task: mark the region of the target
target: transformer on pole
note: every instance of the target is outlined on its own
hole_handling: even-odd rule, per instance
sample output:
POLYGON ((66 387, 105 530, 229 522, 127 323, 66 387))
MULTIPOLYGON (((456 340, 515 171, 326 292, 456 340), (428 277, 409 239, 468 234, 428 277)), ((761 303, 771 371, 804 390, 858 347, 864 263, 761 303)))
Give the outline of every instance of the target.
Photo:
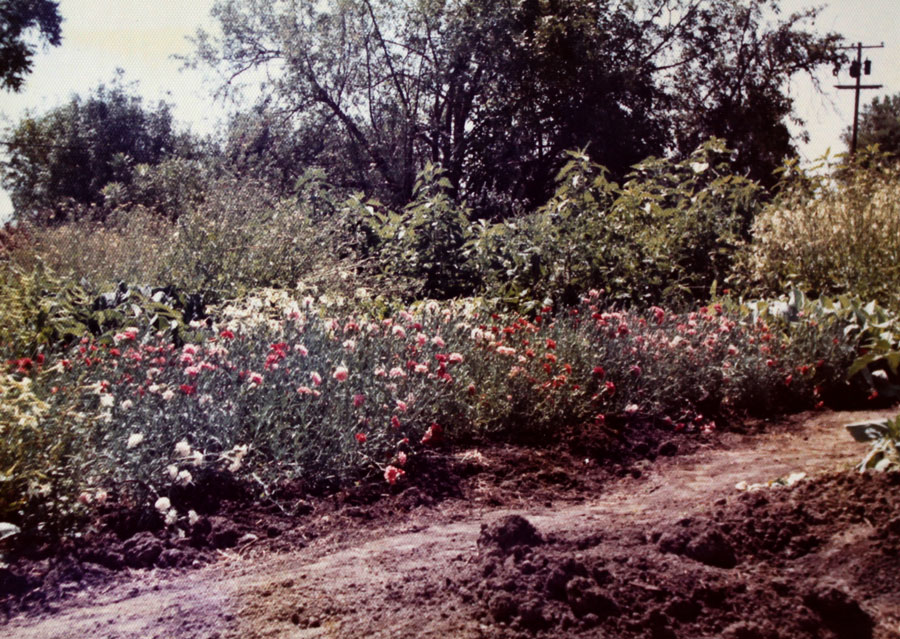
MULTIPOLYGON (((868 89, 880 89, 884 85, 863 85, 861 82, 862 75, 870 75, 872 65, 871 60, 867 59, 862 61, 862 49, 884 48, 883 42, 879 45, 863 45, 861 42, 849 47, 844 47, 847 49, 856 49, 857 53, 856 60, 851 62, 850 67, 850 76, 855 79, 855 84, 849 85, 834 85, 838 89, 855 91, 854 113, 850 151, 851 156, 855 154, 858 140, 858 123, 860 94, 861 90, 868 89)), ((834 75, 837 76, 840 70, 839 66, 834 69, 834 75)))

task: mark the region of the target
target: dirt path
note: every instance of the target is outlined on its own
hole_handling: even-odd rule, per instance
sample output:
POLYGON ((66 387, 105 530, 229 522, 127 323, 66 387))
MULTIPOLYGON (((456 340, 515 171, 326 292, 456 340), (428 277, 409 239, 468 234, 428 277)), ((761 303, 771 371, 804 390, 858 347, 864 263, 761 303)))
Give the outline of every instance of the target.
MULTIPOLYGON (((517 621, 506 624, 496 599, 478 591, 477 581, 511 573, 520 556, 485 563, 479 541, 483 525, 513 514, 522 515, 537 529, 551 549, 563 549, 580 562, 583 548, 589 557, 602 557, 622 573, 635 549, 671 568, 673 555, 661 555, 650 540, 652 531, 709 516, 738 499, 737 482, 762 483, 800 471, 813 477, 850 466, 861 458, 867 447, 853 442, 842 427, 847 422, 892 414, 888 412, 809 414, 791 428, 760 435, 724 434, 720 445, 640 464, 635 474, 608 484, 599 494, 566 495, 550 504, 537 504, 523 495, 521 505, 506 497, 497 507, 492 485, 477 486, 462 500, 449 500, 430 508, 414 508, 404 520, 372 525, 356 534, 327 535, 294 552, 272 554, 247 550, 223 553, 222 561, 194 571, 135 571, 108 585, 77 593, 51 613, 14 618, 0 630, 0 636, 21 639, 88 637, 100 639, 313 637, 455 637, 516 636, 528 615, 519 607, 517 621)), ((900 636, 900 617, 890 609, 898 600, 889 592, 865 602, 877 620, 874 637, 900 636)), ((550 625, 576 636, 598 623, 590 613, 579 619, 564 616, 556 619, 548 608, 531 632, 550 625)), ((835 543, 851 544, 857 529, 849 527, 843 540, 824 542, 821 555, 833 558, 835 543)), ((629 572, 628 580, 652 593, 660 590, 649 573, 638 579, 629 572)), ((724 569, 699 565, 701 582, 719 579, 724 569)), ((643 630, 635 620, 634 636, 657 636, 652 623, 643 630)), ((728 573, 761 571, 757 564, 739 565, 728 573)), ((536 558, 536 568, 515 567, 523 576, 545 569, 536 558)), ((632 633, 623 613, 616 628, 632 633)))

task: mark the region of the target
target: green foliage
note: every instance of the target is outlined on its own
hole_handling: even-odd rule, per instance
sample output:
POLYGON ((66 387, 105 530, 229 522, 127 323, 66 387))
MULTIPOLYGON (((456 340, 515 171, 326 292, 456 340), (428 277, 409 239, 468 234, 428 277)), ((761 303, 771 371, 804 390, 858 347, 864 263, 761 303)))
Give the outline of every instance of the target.
POLYGON ((59 351, 78 339, 87 336, 98 339, 100 343, 111 343, 116 333, 130 327, 159 331, 178 340, 191 321, 203 316, 205 302, 201 296, 182 292, 173 287, 159 288, 133 288, 121 282, 106 289, 77 284, 70 279, 61 277, 38 261, 29 269, 4 261, 0 262, 0 356, 27 361, 59 351))
POLYGON ((38 40, 50 45, 57 46, 61 44, 61 18, 58 11, 58 2, 49 0, 0 0, 0 88, 16 92, 21 90, 25 77, 31 70, 33 56, 36 48, 31 36, 36 32, 38 40))
POLYGON ((140 98, 130 94, 118 78, 109 89, 102 85, 86 98, 76 97, 66 104, 37 117, 27 117, 7 132, 9 157, 0 164, 0 178, 4 187, 9 191, 17 219, 44 223, 57 222, 83 215, 103 216, 105 209, 91 210, 87 207, 104 203, 103 190, 110 183, 130 184, 135 165, 156 164, 167 158, 188 155, 193 151, 191 138, 174 130, 169 106, 162 102, 154 109, 145 109, 140 98))
POLYGON ((734 281, 753 294, 767 296, 791 283, 815 296, 845 294, 868 300, 875 300, 894 311, 900 308, 900 168, 876 155, 860 153, 854 163, 843 167, 835 174, 809 173, 790 165, 780 196, 765 207, 753 223, 752 238, 740 260, 741 266, 734 281))
MULTIPOLYGON (((876 145, 880 151, 896 158, 900 153, 900 93, 882 98, 875 97, 870 104, 863 106, 860 114, 857 147, 861 149, 876 145)), ((852 129, 848 128, 841 137, 849 149, 852 137, 852 129)))
POLYGON ((402 288, 413 298, 444 298, 458 296, 469 291, 471 284, 463 249, 469 233, 469 211, 456 203, 450 194, 452 186, 441 168, 429 164, 417 178, 412 201, 399 212, 389 210, 375 202, 362 202, 357 198, 349 201, 360 221, 366 228, 367 235, 373 239, 380 277, 387 282, 404 282, 402 288))
POLYGON ((644 305, 655 303, 682 304, 703 298, 715 281, 722 281, 729 272, 734 247, 760 205, 761 189, 753 182, 732 173, 726 160, 728 155, 719 141, 710 141, 682 162, 652 159, 638 165, 622 187, 606 180, 605 171, 578 152, 559 174, 557 190, 547 204, 533 214, 499 224, 479 223, 468 251, 486 295, 495 295, 507 302, 531 308, 547 299, 573 304, 580 293, 591 288, 604 288, 619 302, 644 305))
POLYGON ((738 150, 739 169, 763 180, 793 151, 787 126, 793 106, 786 89, 792 77, 841 60, 838 35, 819 36, 807 29, 817 15, 816 9, 777 18, 777 2, 738 0, 651 2, 598 1, 519 2, 476 0, 445 2, 350 0, 333 3, 219 0, 214 9, 223 36, 199 33, 197 58, 224 71, 229 80, 224 90, 240 92, 242 75, 264 68, 270 75, 256 110, 260 121, 239 127, 235 148, 241 161, 265 155, 278 164, 274 172, 290 171, 290 160, 324 167, 332 183, 361 190, 397 209, 411 199, 416 175, 428 162, 445 167, 454 197, 472 207, 478 216, 496 219, 536 208, 548 198, 566 149, 585 148, 619 180, 644 156, 672 151, 684 156, 713 134, 738 150))

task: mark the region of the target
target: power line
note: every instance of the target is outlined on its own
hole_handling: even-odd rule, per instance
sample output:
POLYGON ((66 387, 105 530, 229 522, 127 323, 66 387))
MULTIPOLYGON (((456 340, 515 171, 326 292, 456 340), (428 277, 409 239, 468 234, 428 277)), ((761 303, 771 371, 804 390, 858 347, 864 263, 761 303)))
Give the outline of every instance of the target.
MULTIPOLYGON (((842 48, 847 49, 856 49, 857 53, 857 57, 855 61, 851 62, 850 69, 850 76, 856 79, 855 84, 851 85, 835 85, 836 88, 842 90, 855 90, 854 114, 850 152, 851 156, 855 154, 858 140, 858 122, 860 95, 861 90, 872 89, 880 89, 884 85, 865 85, 861 84, 862 75, 871 75, 871 60, 867 59, 863 62, 862 57, 862 49, 884 48, 883 42, 879 45, 864 45, 860 42, 855 45, 842 48)), ((836 76, 840 70, 839 66, 834 69, 834 75, 836 76)))

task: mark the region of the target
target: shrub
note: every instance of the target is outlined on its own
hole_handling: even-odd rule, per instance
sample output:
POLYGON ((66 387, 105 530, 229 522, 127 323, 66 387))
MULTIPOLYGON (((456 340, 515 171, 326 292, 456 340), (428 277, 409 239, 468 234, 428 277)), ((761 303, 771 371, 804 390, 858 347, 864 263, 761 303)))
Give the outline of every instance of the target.
POLYGON ((786 180, 781 195, 761 212, 753 225, 752 240, 743 255, 741 272, 753 294, 766 296, 790 283, 814 296, 847 294, 868 300, 876 300, 888 308, 900 309, 900 168, 875 156, 861 154, 859 160, 833 175, 797 173, 786 180))
POLYGON ((650 159, 638 165, 622 187, 606 180, 604 168, 592 164, 585 154, 576 152, 558 176, 558 188, 548 203, 534 214, 500 224, 478 223, 468 250, 473 267, 480 277, 483 295, 493 295, 528 311, 548 300, 564 304, 575 304, 581 291, 602 287, 621 304, 648 306, 654 303, 681 306, 705 298, 713 282, 723 280, 730 270, 733 251, 757 209, 761 191, 757 184, 729 172, 727 151, 715 139, 700 148, 684 162, 650 159))

